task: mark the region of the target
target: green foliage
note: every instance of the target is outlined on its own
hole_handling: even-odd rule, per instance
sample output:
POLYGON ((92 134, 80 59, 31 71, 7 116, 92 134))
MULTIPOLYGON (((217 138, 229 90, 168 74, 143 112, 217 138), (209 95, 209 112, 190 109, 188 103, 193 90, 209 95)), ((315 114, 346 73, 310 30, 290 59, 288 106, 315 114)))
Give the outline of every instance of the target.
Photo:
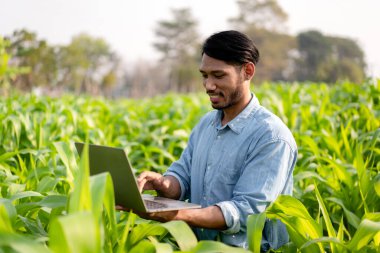
MULTIPOLYGON (((106 100, 99 98, 64 96, 59 99, 29 95, 28 96, 0 97, 0 251, 11 252, 72 252, 78 249, 83 252, 248 252, 244 249, 232 248, 219 242, 197 242, 191 230, 182 221, 163 224, 142 220, 136 214, 115 211, 112 180, 107 173, 89 177, 87 156, 79 159, 71 142, 79 141, 123 147, 129 154, 137 174, 142 170, 153 170, 162 172, 181 155, 191 130, 205 112, 209 110, 207 97, 203 95, 171 95, 141 100, 106 100)), ((292 242, 275 251, 285 252, 378 252, 380 245, 379 221, 380 186, 380 131, 380 81, 373 83, 354 84, 344 83, 333 86, 322 84, 281 84, 261 86, 254 91, 264 106, 278 115, 289 127, 295 136, 299 149, 299 155, 294 174, 294 197, 282 196, 269 206, 265 213, 248 217, 248 240, 252 251, 258 251, 264 219, 280 219, 287 227, 292 242)))
POLYGON ((231 23, 239 29, 243 29, 244 30, 248 27, 253 27, 259 30, 264 30, 276 33, 285 31, 285 26, 288 16, 281 7, 275 0, 267 0, 263 1, 257 0, 236 0, 239 11, 238 16, 229 20, 231 23))
POLYGON ((63 82, 77 93, 81 92, 85 92, 98 95, 102 85, 107 89, 115 85, 115 74, 118 64, 118 58, 115 53, 112 52, 107 42, 101 38, 95 38, 86 34, 79 34, 73 38, 69 45, 61 47, 59 53, 61 68, 61 73, 64 74, 62 81, 63 82))
POLYGON ((308 31, 300 33, 297 37, 300 56, 296 61, 296 66, 295 79, 301 81, 319 81, 331 83, 348 80, 358 83, 362 82, 365 78, 365 70, 364 53, 357 43, 353 39, 326 36, 317 31, 308 31))
MULTIPOLYGON (((80 34, 74 37, 69 45, 65 46, 54 46, 50 45, 44 40, 38 39, 37 34, 24 29, 15 31, 6 39, 8 55, 3 49, 0 49, 0 83, 2 73, 7 62, 11 59, 17 68, 12 69, 8 67, 7 82, 9 87, 11 83, 13 87, 23 91, 31 91, 38 87, 46 89, 67 90, 74 91, 78 93, 81 91, 93 94, 99 94, 102 88, 109 95, 110 90, 116 83, 119 60, 115 53, 111 51, 110 47, 105 40, 85 34, 80 34)), ((0 40, 0 48, 3 48, 3 39, 0 40)))
POLYGON ((266 219, 266 214, 264 211, 263 213, 255 214, 249 216, 247 220, 247 225, 250 229, 248 231, 247 236, 249 247, 250 250, 255 253, 259 253, 261 248, 262 235, 262 231, 263 231, 266 219))
POLYGON ((10 43, 7 39, 6 41, 1 35, 0 38, 0 95, 8 95, 11 85, 10 86, 11 81, 15 79, 15 77, 19 74, 26 73, 30 72, 28 67, 11 67, 9 63, 9 62, 12 57, 13 56, 6 51, 10 48, 10 43))
POLYGON ((299 33, 297 36, 293 36, 288 33, 286 27, 287 15, 276 0, 236 0, 239 12, 237 16, 230 19, 229 20, 234 28, 247 34, 253 41, 258 48, 261 56, 254 79, 255 83, 261 84, 266 81, 305 81, 335 83, 339 81, 349 81, 357 83, 362 83, 366 77, 365 71, 366 67, 363 51, 355 40, 347 38, 339 37, 327 36, 318 31, 312 30, 299 33))

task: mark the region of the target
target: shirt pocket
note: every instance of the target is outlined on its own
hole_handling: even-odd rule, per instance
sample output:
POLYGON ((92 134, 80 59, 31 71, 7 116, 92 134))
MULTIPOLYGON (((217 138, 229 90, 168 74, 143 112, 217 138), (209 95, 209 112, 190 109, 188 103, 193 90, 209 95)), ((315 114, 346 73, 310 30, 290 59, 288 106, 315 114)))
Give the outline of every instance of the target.
POLYGON ((236 184, 240 177, 240 168, 239 164, 236 160, 236 154, 232 154, 227 151, 223 152, 223 157, 220 162, 218 166, 218 175, 220 183, 226 184, 229 185, 236 185, 236 184))

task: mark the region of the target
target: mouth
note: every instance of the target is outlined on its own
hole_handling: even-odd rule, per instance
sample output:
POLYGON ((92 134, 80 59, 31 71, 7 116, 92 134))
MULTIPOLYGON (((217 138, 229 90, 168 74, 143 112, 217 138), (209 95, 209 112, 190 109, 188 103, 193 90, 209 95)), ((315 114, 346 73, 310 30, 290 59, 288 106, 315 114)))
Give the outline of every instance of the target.
POLYGON ((223 97, 223 94, 219 93, 208 93, 209 97, 210 97, 210 101, 213 103, 218 103, 220 99, 224 98, 223 97))

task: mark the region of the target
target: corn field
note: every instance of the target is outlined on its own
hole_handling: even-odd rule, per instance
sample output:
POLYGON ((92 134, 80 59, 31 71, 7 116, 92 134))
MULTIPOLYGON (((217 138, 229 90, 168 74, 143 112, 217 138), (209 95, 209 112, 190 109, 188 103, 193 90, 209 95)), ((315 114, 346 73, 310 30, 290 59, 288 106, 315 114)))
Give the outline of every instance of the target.
POLYGON ((249 249, 234 248, 217 241, 198 241, 187 224, 179 221, 161 223, 145 220, 132 213, 115 210, 113 183, 108 173, 90 176, 88 156, 85 151, 81 160, 76 152, 73 143, 79 141, 125 148, 137 174, 143 170, 153 170, 161 173, 178 158, 185 147, 191 130, 202 116, 211 109, 207 96, 203 94, 180 95, 173 94, 140 100, 125 99, 113 100, 69 95, 58 98, 40 97, 33 95, 14 95, 0 100, 0 252, 63 252, 67 253, 84 252, 260 252, 261 235, 265 219, 278 219, 286 223, 291 242, 273 252, 380 252, 380 80, 359 84, 344 83, 330 86, 323 84, 268 84, 252 88, 262 104, 280 117, 291 130, 299 148, 299 156, 294 173, 294 196, 281 196, 267 208, 266 212, 247 217, 249 249))

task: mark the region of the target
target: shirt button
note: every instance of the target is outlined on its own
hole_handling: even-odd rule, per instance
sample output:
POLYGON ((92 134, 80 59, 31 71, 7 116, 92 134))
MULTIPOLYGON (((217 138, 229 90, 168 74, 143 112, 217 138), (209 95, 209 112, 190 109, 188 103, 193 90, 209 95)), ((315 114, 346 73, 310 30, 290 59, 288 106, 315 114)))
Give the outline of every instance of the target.
POLYGON ((221 138, 221 136, 219 135, 216 137, 221 138))
POLYGON ((207 166, 207 169, 210 169, 210 166, 207 166))

